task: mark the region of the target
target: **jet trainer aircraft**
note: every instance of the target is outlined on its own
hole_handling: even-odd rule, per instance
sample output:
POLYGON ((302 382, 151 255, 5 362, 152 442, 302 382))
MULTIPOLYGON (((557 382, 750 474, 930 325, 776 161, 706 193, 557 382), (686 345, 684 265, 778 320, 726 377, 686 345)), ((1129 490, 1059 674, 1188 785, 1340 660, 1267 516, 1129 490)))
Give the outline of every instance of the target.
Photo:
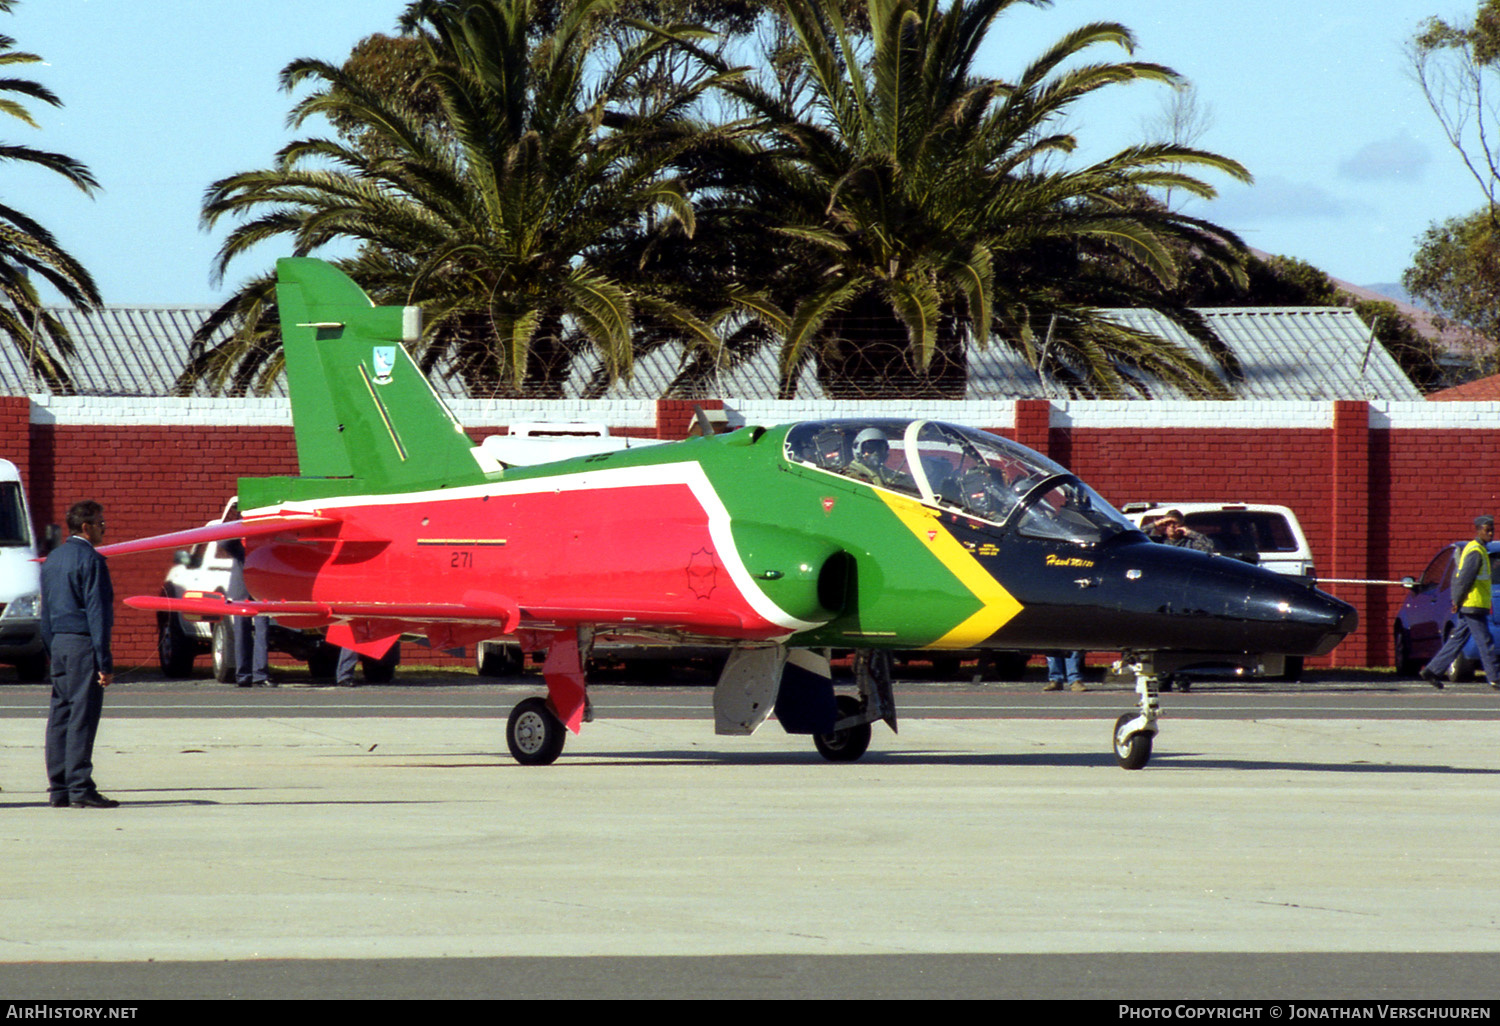
POLYGON ((1353 607, 1298 581, 1234 560, 1152 543, 1076 476, 1035 452, 988 433, 925 419, 818 420, 584 456, 537 466, 505 466, 470 440, 401 345, 421 334, 418 309, 374 306, 354 282, 321 260, 278 260, 278 296, 300 476, 239 479, 240 521, 103 547, 108 556, 232 536, 246 539, 245 581, 255 599, 131 597, 132 607, 213 615, 269 614, 293 628, 327 626, 329 641, 378 657, 403 633, 424 633, 437 648, 515 634, 527 651, 543 651, 547 698, 525 698, 508 717, 507 746, 522 764, 550 764, 589 715, 584 667, 595 634, 621 632, 731 649, 713 698, 718 733, 750 734, 774 712, 788 732, 809 734, 829 760, 856 760, 867 748, 875 720, 898 726, 886 652, 905 649, 1074 649, 1126 652, 1137 667, 1139 706, 1117 720, 1112 741, 1122 767, 1145 766, 1157 731, 1156 675, 1205 660, 1256 653, 1324 655, 1357 626, 1353 607), (856 696, 834 694, 829 651, 856 651, 856 696))

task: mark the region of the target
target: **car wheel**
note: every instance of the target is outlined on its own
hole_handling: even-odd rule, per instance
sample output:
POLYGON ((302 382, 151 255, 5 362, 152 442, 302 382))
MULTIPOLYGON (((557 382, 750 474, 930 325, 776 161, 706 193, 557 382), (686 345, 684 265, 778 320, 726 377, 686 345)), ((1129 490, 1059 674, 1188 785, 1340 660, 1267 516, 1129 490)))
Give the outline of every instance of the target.
POLYGON ((17 678, 20 682, 35 683, 43 682, 48 679, 49 660, 47 652, 43 651, 33 655, 23 657, 15 663, 17 678))
POLYGON ((176 615, 164 614, 158 618, 158 655, 160 667, 164 675, 170 678, 181 678, 191 675, 197 651, 195 641, 179 628, 176 615))
POLYGON ((236 660, 234 636, 231 617, 222 617, 214 624, 212 632, 212 659, 215 679, 221 683, 233 683, 236 675, 236 660))
POLYGON ((986 675, 1001 681, 1019 681, 1024 678, 1030 657, 1030 652, 1004 651, 996 651, 988 654, 986 658, 990 673, 986 675))
POLYGON ((1450 667, 1446 676, 1449 682, 1458 683, 1472 682, 1475 678, 1475 672, 1479 662, 1460 653, 1450 667))
POLYGON ((390 683, 394 678, 398 661, 398 648, 394 644, 390 651, 384 656, 379 659, 361 657, 361 665, 364 681, 368 684, 383 684, 390 683))
POLYGON ((524 668, 524 655, 518 645, 498 642, 481 642, 476 647, 476 669, 479 676, 486 677, 508 677, 520 674, 524 668))
POLYGON ((1411 641, 1409 633, 1398 624, 1394 631, 1394 668, 1397 675, 1405 677, 1415 676, 1419 668, 1417 661, 1413 656, 1411 648, 1411 641))
POLYGON ((340 649, 336 646, 332 645, 325 641, 319 641, 308 655, 307 660, 309 675, 315 680, 330 680, 334 678, 336 672, 340 649))

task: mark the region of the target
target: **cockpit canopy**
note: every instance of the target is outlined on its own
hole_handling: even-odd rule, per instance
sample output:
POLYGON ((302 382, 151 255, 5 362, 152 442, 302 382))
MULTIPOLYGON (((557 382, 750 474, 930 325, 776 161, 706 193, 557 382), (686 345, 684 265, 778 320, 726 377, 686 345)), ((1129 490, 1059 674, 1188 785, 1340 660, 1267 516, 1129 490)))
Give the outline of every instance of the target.
POLYGON ((927 420, 874 419, 813 421, 796 424, 786 435, 785 454, 789 461, 912 496, 922 502, 1032 537, 1090 545, 1136 528, 1088 486, 1058 464, 1023 446, 975 429, 927 420))

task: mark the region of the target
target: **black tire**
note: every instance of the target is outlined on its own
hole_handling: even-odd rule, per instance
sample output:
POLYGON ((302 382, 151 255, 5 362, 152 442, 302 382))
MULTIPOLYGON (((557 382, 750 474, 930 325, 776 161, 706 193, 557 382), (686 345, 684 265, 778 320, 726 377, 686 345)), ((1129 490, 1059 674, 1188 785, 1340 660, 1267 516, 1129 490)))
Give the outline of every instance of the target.
POLYGON ((387 655, 379 659, 361 657, 360 661, 365 684, 388 684, 394 679, 397 665, 397 650, 394 644, 387 655))
POLYGON ((518 676, 524 668, 524 655, 518 645, 506 643, 481 643, 476 646, 476 669, 479 676, 493 678, 518 676))
POLYGON ((158 617, 158 658, 162 673, 169 678, 183 678, 192 674, 197 653, 197 642, 181 631, 175 614, 164 614, 158 617))
POLYGON ((1475 678, 1475 673, 1479 666, 1478 660, 1472 659, 1460 652, 1446 674, 1447 680, 1452 683, 1463 683, 1472 682, 1475 678))
POLYGON ((1119 764, 1123 769, 1132 770, 1143 768, 1148 762, 1152 753, 1153 735, 1148 732, 1138 732, 1131 735, 1122 743, 1118 738, 1118 732, 1123 725, 1136 717, 1136 713, 1128 713, 1119 717, 1116 722, 1112 742, 1119 764))
POLYGON ((1030 657, 1030 652, 996 651, 988 654, 985 660, 990 671, 987 675, 994 679, 1004 681, 1019 681, 1024 678, 1030 657))
POLYGON ((234 683, 236 678, 236 657, 232 618, 222 617, 213 625, 212 636, 212 650, 214 677, 219 683, 234 683))
POLYGON ((319 641, 308 655, 307 662, 310 677, 317 680, 332 680, 336 672, 340 649, 336 646, 332 645, 325 641, 319 641))
POLYGON ((1412 654, 1410 634, 1398 624, 1394 630, 1393 650, 1394 654, 1394 668, 1396 675, 1404 677, 1415 677, 1419 669, 1419 664, 1412 654))
POLYGON ((554 762, 562 752, 567 730, 541 697, 532 697, 519 702, 511 711, 506 728, 506 740, 511 755, 521 765, 548 765, 554 762))
POLYGON ((1284 671, 1281 679, 1288 682, 1297 682, 1301 680, 1304 672, 1304 656, 1285 656, 1284 661, 1284 671))
MULTIPOLYGON (((867 723, 824 734, 814 734, 813 738, 816 749, 826 760, 834 762, 852 762, 858 760, 868 749, 872 736, 871 724, 867 723)), ((840 719, 860 711, 860 702, 851 696, 839 695, 836 700, 837 714, 840 719)))
POLYGON ((46 681, 49 675, 49 659, 45 650, 32 655, 23 657, 15 663, 17 679, 22 682, 31 683, 38 683, 46 681))
POLYGON ((962 666, 962 657, 955 655, 940 655, 931 657, 931 663, 933 679, 949 681, 960 679, 962 666))

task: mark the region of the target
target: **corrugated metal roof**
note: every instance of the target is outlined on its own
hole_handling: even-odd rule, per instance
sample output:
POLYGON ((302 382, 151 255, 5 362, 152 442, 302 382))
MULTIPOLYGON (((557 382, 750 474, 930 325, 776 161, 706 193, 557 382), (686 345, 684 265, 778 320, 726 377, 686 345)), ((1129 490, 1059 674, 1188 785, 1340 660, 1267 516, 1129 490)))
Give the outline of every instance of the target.
MULTIPOLYGON (((1335 307, 1310 308, 1224 308, 1200 310, 1212 330, 1241 359, 1244 378, 1231 384, 1239 398, 1274 400, 1388 399, 1420 400, 1422 395, 1352 310, 1335 307)), ((167 396, 186 361, 192 334, 214 308, 206 306, 109 307, 90 316, 65 307, 50 308, 71 331, 79 354, 68 366, 81 395, 167 396)), ((1066 385, 1044 380, 1008 345, 994 345, 970 353, 966 397, 975 399, 1070 398, 1066 385)), ((708 396, 769 397, 777 395, 778 363, 775 351, 761 351, 724 370, 699 394, 676 392, 684 398, 708 396)), ((637 359, 631 379, 610 385, 599 397, 615 399, 655 399, 669 394, 683 367, 681 353, 664 347, 637 359)), ((1104 312, 1119 323, 1172 340, 1207 358, 1200 345, 1174 324, 1152 310, 1113 309, 1104 312)), ((12 395, 43 391, 30 377, 22 357, 11 346, 0 344, 0 393, 12 395)), ((598 368, 597 358, 589 355, 577 359, 563 390, 566 399, 591 395, 590 384, 598 368)), ((797 398, 826 398, 810 363, 799 376, 797 398)), ((440 393, 462 397, 462 383, 446 377, 434 383, 440 393)), ((1178 390, 1152 385, 1152 394, 1159 398, 1185 398, 1178 390)), ((278 383, 270 394, 285 396, 284 384, 278 383)), ((193 394, 209 394, 201 385, 193 394)))
MULTIPOLYGON (((207 306, 108 306, 95 314, 83 314, 71 307, 47 307, 60 320, 73 339, 77 354, 67 365, 78 393, 89 395, 160 396, 171 394, 176 377, 186 364, 192 334, 215 308, 207 306)), ((47 390, 33 381, 23 355, 12 345, 0 343, 0 392, 14 395, 47 390)), ((193 394, 209 395, 203 387, 193 394)))
MULTIPOLYGON (((1353 310, 1340 307, 1249 307, 1199 309, 1213 333, 1241 360, 1244 378, 1229 382, 1238 398, 1269 400, 1355 400, 1366 399, 1421 400, 1423 396, 1353 310)), ((1153 310, 1114 309, 1103 312, 1118 323, 1182 344, 1206 360, 1207 351, 1180 328, 1153 310)), ((1161 398, 1183 398, 1173 390, 1164 389, 1157 393, 1161 398)))

